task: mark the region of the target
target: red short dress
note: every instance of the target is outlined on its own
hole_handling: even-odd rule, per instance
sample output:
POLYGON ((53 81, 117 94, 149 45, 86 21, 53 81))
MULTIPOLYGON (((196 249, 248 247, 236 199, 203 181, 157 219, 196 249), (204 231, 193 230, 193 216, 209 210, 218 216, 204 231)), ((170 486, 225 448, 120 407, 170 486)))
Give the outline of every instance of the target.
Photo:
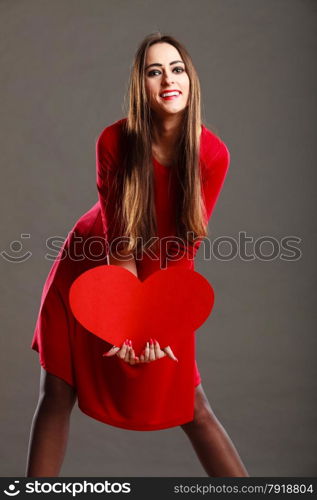
MULTIPOLYGON (((96 167, 99 201, 76 222, 66 239, 50 270, 43 288, 40 307, 31 345, 32 349, 38 352, 40 364, 50 373, 62 379, 76 389, 78 407, 88 416, 113 426, 134 430, 158 430, 184 424, 192 420, 194 412, 194 389, 201 380, 195 357, 185 366, 192 366, 191 370, 182 370, 181 358, 187 354, 176 352, 179 364, 166 357, 151 363, 129 365, 116 356, 104 357, 103 353, 111 348, 109 344, 81 326, 72 313, 69 303, 69 290, 74 280, 87 270, 100 265, 105 265, 109 244, 116 235, 112 230, 113 208, 111 183, 124 147, 122 135, 123 118, 103 130, 96 143, 96 167)), ((179 259, 173 258, 173 252, 178 251, 171 237, 175 234, 172 213, 175 201, 170 168, 162 165, 153 157, 154 179, 154 189, 158 236, 164 243, 160 248, 160 259, 153 259, 150 254, 144 253, 141 260, 136 260, 138 278, 143 281, 154 272, 172 266, 180 266, 194 270, 194 258, 201 242, 198 242, 179 259)), ((202 125, 200 148, 200 163, 202 171, 202 188, 207 214, 210 218, 227 174, 230 161, 229 151, 219 137, 202 125)))

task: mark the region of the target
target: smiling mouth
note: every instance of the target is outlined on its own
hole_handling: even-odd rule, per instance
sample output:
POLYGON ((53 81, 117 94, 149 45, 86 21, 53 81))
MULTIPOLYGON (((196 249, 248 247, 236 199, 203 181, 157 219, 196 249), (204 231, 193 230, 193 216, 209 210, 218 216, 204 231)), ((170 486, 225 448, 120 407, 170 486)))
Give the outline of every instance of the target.
POLYGON ((170 100, 177 99, 180 95, 181 97, 181 92, 175 92, 171 93, 166 93, 165 97, 163 92, 160 96, 161 99, 166 100, 170 100))

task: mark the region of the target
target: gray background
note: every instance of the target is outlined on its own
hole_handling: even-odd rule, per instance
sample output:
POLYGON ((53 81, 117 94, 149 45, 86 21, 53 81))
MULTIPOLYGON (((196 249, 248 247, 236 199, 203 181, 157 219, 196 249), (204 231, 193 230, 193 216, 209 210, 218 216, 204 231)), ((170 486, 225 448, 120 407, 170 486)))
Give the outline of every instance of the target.
MULTIPOLYGON (((95 169, 95 140, 103 128, 124 115, 122 104, 133 56, 138 44, 145 35, 156 30, 172 34, 186 45, 193 58, 201 80, 205 124, 221 136, 231 152, 231 168, 210 224, 210 237, 227 236, 237 239, 240 230, 255 239, 268 234, 278 240, 289 235, 300 237, 301 258, 293 263, 281 259, 244 261, 238 256, 229 261, 204 260, 200 249, 195 266, 213 285, 217 297, 214 311, 197 335, 197 357, 205 391, 213 409, 231 437, 251 476, 316 476, 316 313, 315 187, 316 179, 316 2, 309 0, 204 0, 197 1, 85 0, 2 0, 0 4, 1 60, 0 92, 2 103, 1 164, 1 250, 16 256, 31 250, 31 258, 17 265, 1 258, 2 335, 1 376, 2 435, 1 440, 2 463, 1 476, 24 475, 30 427, 38 396, 40 366, 37 355, 30 347, 43 284, 51 265, 45 258, 45 239, 53 235, 65 237, 78 218, 96 202, 95 169), (10 250, 10 242, 22 240, 23 250, 10 250), (30 239, 21 239, 21 233, 30 233, 30 239)), ((105 425, 82 414, 77 407, 73 413, 67 454, 61 476, 206 476, 186 436, 179 427, 155 432, 128 431, 105 425)), ((269 244, 262 252, 270 253, 269 244)))

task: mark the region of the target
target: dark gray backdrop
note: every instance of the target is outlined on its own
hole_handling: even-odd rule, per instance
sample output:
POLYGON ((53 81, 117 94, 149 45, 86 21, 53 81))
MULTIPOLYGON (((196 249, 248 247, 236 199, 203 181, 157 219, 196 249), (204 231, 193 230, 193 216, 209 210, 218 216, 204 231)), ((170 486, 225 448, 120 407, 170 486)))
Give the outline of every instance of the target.
MULTIPOLYGON (((203 0, 196 1, 60 0, 2 0, 0 4, 1 56, 0 91, 2 103, 1 161, 2 167, 1 199, 2 233, 1 283, 3 346, 1 359, 2 453, 2 476, 24 475, 30 427, 38 396, 40 366, 37 355, 30 347, 43 284, 51 265, 45 258, 45 239, 53 235, 65 237, 75 222, 97 199, 95 180, 95 140, 103 128, 123 116, 123 98, 135 49, 144 35, 157 30, 170 33, 184 42, 192 56, 201 80, 205 124, 221 136, 231 151, 231 167, 210 225, 211 239, 222 236, 237 239, 241 230, 254 239, 264 236, 274 237, 277 242, 290 235, 300 238, 301 257, 294 262, 281 259, 245 261, 238 256, 230 260, 204 260, 200 249, 195 266, 215 286, 216 302, 213 313, 197 335, 197 357, 205 391, 213 409, 233 440, 252 476, 316 476, 316 334, 316 294, 315 165, 316 85, 316 2, 309 0, 203 0), (17 257, 31 251, 30 258, 18 264, 8 261, 7 255, 17 257)), ((102 424, 84 415, 76 408, 73 413, 68 450, 61 476, 205 476, 204 472, 188 440, 180 428, 151 432, 127 431, 102 424)), ((270 253, 271 245, 263 244, 262 253, 270 253)), ((230 248, 223 245, 223 254, 230 248)))

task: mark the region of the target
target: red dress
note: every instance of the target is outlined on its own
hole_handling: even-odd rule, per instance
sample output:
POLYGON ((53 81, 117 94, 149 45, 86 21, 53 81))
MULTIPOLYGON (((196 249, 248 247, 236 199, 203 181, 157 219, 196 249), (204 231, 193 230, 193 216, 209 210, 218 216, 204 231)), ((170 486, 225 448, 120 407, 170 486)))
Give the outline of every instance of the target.
MULTIPOLYGON (((80 218, 69 233, 48 275, 43 290, 40 308, 31 347, 38 352, 41 365, 50 373, 61 378, 76 388, 79 408, 90 417, 117 427, 134 430, 158 430, 183 424, 193 419, 194 405, 194 388, 201 380, 195 359, 187 365, 193 368, 187 372, 181 370, 181 365, 166 357, 147 364, 129 365, 115 356, 105 358, 101 355, 112 346, 85 329, 76 321, 70 309, 68 294, 72 282, 85 271, 98 265, 104 265, 108 248, 105 243, 105 235, 109 243, 116 236, 112 231, 111 180, 123 148, 121 131, 124 118, 103 129, 97 141, 96 148, 97 185, 99 193, 99 202, 80 218)), ((203 193, 209 219, 222 187, 229 166, 230 158, 227 146, 212 132, 202 125, 200 152, 203 183, 203 193)), ((171 169, 160 164, 153 157, 155 203, 159 239, 175 235, 171 214, 173 209, 173 189, 167 189, 171 169)), ((194 269, 194 258, 199 246, 199 242, 180 259, 173 261, 174 244, 170 241, 160 247, 160 260, 153 260, 146 254, 136 261, 138 278, 142 281, 155 271, 173 265, 194 269)), ((186 356, 185 350, 181 353, 173 349, 180 362, 182 355, 186 356)), ((193 331, 193 347, 195 334, 193 331)))

